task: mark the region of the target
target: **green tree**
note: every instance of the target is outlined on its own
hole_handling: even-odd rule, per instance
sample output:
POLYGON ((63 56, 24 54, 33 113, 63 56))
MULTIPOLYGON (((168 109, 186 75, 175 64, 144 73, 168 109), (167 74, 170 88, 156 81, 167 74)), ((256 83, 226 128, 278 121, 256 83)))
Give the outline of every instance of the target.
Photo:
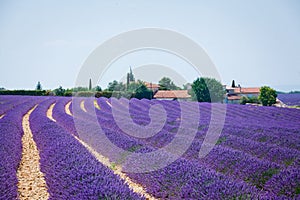
POLYGON ((132 82, 127 85, 127 91, 134 92, 142 85, 144 85, 144 83, 140 80, 136 81, 138 82, 132 82))
POLYGON ((223 87, 221 83, 215 79, 213 78, 206 78, 200 77, 202 78, 198 78, 193 82, 192 86, 192 90, 193 90, 191 93, 193 100, 196 100, 200 102, 221 102, 224 98, 225 90, 224 92, 223 87))
POLYGON ((86 87, 77 86, 79 87, 75 87, 71 89, 73 92, 87 91, 88 91, 88 88, 86 87))
POLYGON ((171 79, 167 77, 163 77, 159 82, 159 90, 177 90, 181 89, 179 87, 175 85, 171 79))
POLYGON ((40 90, 38 91, 42 90, 42 87, 40 81, 39 80, 36 86, 36 90, 40 90))
POLYGON ((114 81, 109 83, 108 86, 108 91, 125 91, 125 85, 121 82, 119 82, 115 80, 114 81))
POLYGON ((62 86, 58 86, 60 87, 58 88, 53 91, 56 96, 64 96, 65 92, 65 89, 62 88, 62 86))
POLYGON ((235 82, 233 79, 231 87, 234 88, 236 87, 235 82))
POLYGON ((87 89, 92 90, 92 82, 90 78, 89 81, 89 88, 87 89))
POLYGON ((147 99, 152 99, 153 95, 153 94, 152 90, 147 89, 147 87, 143 84, 141 85, 136 89, 135 94, 135 98, 140 99, 146 98, 147 99))
POLYGON ((135 81, 135 79, 131 68, 130 66, 130 71, 131 72, 127 73, 127 83, 126 81, 127 85, 127 86, 131 83, 135 81))
POLYGON ((261 102, 263 106, 270 106, 276 103, 276 100, 277 94, 275 90, 267 86, 264 86, 260 88, 260 92, 259 99, 261 102))
POLYGON ((101 92, 102 90, 100 86, 98 84, 97 86, 93 88, 93 91, 101 92))
POLYGON ((244 105, 248 103, 259 104, 260 102, 257 96, 248 97, 246 96, 242 96, 241 101, 240 99, 240 104, 244 105))

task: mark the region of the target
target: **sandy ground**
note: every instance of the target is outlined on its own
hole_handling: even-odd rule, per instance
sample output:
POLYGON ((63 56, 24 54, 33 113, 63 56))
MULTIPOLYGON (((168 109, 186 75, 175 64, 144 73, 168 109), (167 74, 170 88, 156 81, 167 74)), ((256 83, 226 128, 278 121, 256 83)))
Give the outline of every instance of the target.
POLYGON ((85 104, 84 106, 85 102, 83 99, 80 104, 80 108, 85 112, 87 112, 86 108, 85 110, 85 104))
POLYGON ((53 115, 53 109, 55 105, 55 103, 53 103, 53 105, 52 103, 47 111, 47 115, 49 119, 55 122, 57 121, 54 119, 52 113, 53 115))
POLYGON ((30 127, 29 119, 30 115, 37 105, 30 110, 24 116, 22 122, 23 129, 24 133, 22 139, 22 158, 17 172, 18 182, 18 191, 19 199, 48 199, 49 195, 47 191, 47 186, 44 178, 44 174, 40 170, 40 165, 39 161, 40 159, 39 152, 36 145, 35 141, 33 140, 33 136, 30 127))
POLYGON ((100 110, 100 107, 97 101, 98 100, 94 100, 94 105, 96 109, 100 110))
POLYGON ((108 101, 106 101, 107 104, 111 107, 112 107, 111 103, 108 101))
POLYGON ((68 115, 73 116, 70 110, 70 105, 72 101, 69 101, 65 106, 65 111, 68 115))

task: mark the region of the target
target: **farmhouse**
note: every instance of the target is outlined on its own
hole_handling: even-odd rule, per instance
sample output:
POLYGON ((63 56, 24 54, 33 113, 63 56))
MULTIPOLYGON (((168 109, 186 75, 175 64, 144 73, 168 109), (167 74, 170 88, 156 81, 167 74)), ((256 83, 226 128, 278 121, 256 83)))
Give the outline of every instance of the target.
POLYGON ((254 87, 244 88, 240 86, 238 87, 232 87, 226 86, 226 95, 224 101, 224 103, 230 103, 235 104, 239 103, 241 98, 244 96, 248 97, 252 97, 254 96, 258 97, 258 96, 260 92, 260 88, 258 87, 254 87))
POLYGON ((166 100, 181 100, 185 101, 190 99, 191 97, 192 96, 188 94, 188 90, 159 90, 155 93, 154 97, 155 99, 166 100))
POLYGON ((159 84, 150 83, 148 82, 144 82, 145 85, 148 89, 153 91, 154 93, 158 91, 159 87, 159 84))

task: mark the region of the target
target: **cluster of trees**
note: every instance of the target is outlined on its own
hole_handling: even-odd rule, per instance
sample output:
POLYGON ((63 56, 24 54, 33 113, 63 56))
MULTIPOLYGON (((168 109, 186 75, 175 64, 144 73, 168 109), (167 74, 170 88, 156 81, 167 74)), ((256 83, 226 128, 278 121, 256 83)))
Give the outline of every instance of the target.
POLYGON ((224 98, 225 92, 221 83, 215 79, 213 78, 206 78, 200 77, 202 78, 198 78, 193 82, 192 86, 192 90, 190 92, 191 95, 193 100, 195 100, 199 102, 222 102, 224 98))
POLYGON ((159 82, 159 90, 180 90, 181 88, 175 85, 171 79, 167 77, 163 77, 159 82))
POLYGON ((127 84, 126 85, 121 82, 114 80, 114 81, 109 83, 108 86, 108 88, 103 91, 110 92, 111 92, 111 96, 119 98, 120 96, 128 98, 136 98, 141 99, 143 98, 152 99, 153 95, 153 91, 148 89, 145 85, 141 80, 139 80, 136 82, 127 82, 127 84))
MULTIPOLYGON (((39 80, 37 84, 35 90, 29 91, 23 90, 7 91, 3 88, 0 88, 0 94, 9 94, 32 95, 45 95, 68 96, 72 96, 75 92, 77 96, 90 96, 94 95, 97 97, 103 96, 108 98, 112 96, 118 98, 123 97, 130 98, 134 97, 140 99, 144 98, 151 99, 153 98, 153 91, 147 88, 144 82, 140 80, 136 81, 133 74, 131 68, 130 71, 127 75, 127 79, 126 84, 119 82, 115 80, 109 83, 107 88, 103 92, 100 86, 92 87, 92 83, 90 78, 88 87, 77 87, 69 89, 65 89, 61 86, 60 86, 52 91, 50 90, 42 90, 42 86, 39 80)), ((213 78, 208 78, 202 77, 197 79, 191 84, 187 84, 183 86, 183 89, 188 89, 189 94, 192 96, 192 100, 200 102, 222 102, 224 98, 225 94, 225 90, 220 82, 213 78)), ((265 86, 261 88, 259 97, 242 97, 240 104, 253 103, 260 103, 265 106, 269 106, 275 104, 277 95, 275 90, 269 87, 265 86)), ((180 90, 181 88, 175 85, 171 79, 167 77, 163 77, 159 82, 159 90, 180 90)), ((235 87, 235 81, 232 82, 232 87, 235 87)))
POLYGON ((249 97, 243 96, 240 101, 240 104, 244 105, 248 103, 255 104, 259 104, 260 102, 259 98, 255 96, 251 97, 249 97))
POLYGON ((275 90, 267 86, 264 86, 260 88, 260 93, 258 97, 254 96, 253 97, 249 97, 243 96, 240 101, 240 103, 244 105, 247 103, 261 104, 264 106, 271 106, 276 103, 277 93, 275 90))

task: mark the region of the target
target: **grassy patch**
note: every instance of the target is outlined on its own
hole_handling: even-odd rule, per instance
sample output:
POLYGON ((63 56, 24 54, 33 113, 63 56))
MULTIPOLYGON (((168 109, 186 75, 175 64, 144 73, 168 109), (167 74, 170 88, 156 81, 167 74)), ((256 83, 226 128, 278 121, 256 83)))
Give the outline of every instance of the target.
POLYGON ((263 136, 259 138, 258 141, 261 142, 266 142, 268 138, 266 137, 268 136, 263 136))
POLYGON ((221 137, 217 140, 216 145, 219 145, 227 140, 228 139, 224 136, 222 137, 221 137))
POLYGON ((207 126, 205 125, 202 125, 198 126, 198 131, 202 130, 207 126))
POLYGON ((289 159, 289 160, 284 161, 284 163, 286 166, 290 166, 293 162, 294 160, 293 159, 289 159))
POLYGON ((295 193, 296 195, 300 194, 300 186, 299 186, 295 188, 295 193))
POLYGON ((131 152, 135 152, 142 148, 142 146, 140 145, 135 145, 129 148, 128 149, 127 151, 131 152))
POLYGON ((112 162, 110 168, 111 169, 114 171, 116 170, 116 163, 112 162))
POLYGON ((175 127, 171 129, 170 132, 174 133, 178 131, 178 128, 175 127))
POLYGON ((258 185, 256 185, 260 188, 263 188, 264 185, 271 177, 279 172, 279 169, 271 168, 262 173, 260 178, 259 181, 258 185))
POLYGON ((173 125, 177 124, 176 123, 176 121, 169 121, 168 124, 173 125))

